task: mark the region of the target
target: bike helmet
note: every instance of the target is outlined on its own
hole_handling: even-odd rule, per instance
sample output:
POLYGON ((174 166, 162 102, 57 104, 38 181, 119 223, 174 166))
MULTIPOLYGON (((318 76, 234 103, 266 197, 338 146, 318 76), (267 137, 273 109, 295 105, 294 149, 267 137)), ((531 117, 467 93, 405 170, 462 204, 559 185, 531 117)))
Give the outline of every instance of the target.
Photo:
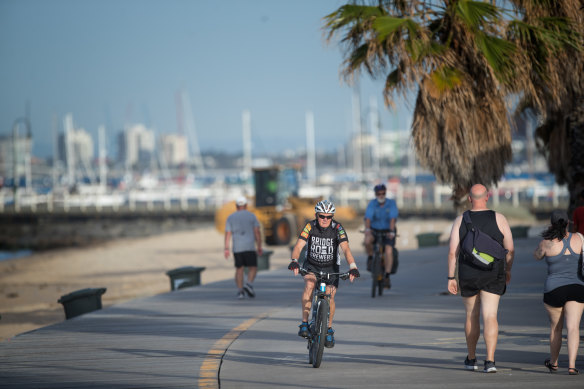
POLYGON ((315 207, 315 213, 323 213, 334 214, 336 210, 334 204, 331 202, 327 200, 323 200, 319 202, 318 202, 315 207))
POLYGON ((376 193, 382 191, 386 191, 386 186, 383 184, 379 184, 374 187, 374 192, 376 193))

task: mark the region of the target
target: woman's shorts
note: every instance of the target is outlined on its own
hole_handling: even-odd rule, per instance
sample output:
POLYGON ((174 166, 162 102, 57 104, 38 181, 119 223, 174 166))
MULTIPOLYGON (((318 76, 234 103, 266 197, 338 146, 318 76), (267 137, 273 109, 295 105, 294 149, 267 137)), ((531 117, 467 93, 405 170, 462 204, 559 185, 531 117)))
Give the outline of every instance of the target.
POLYGON ((575 301, 580 303, 584 303, 584 286, 577 284, 571 284, 556 288, 551 291, 544 294, 543 299, 544 303, 550 306, 559 308, 564 306, 567 301, 575 301))
MULTIPOLYGON (((328 266, 318 266, 311 264, 307 259, 303 266, 306 270, 315 272, 322 271, 332 273, 337 273, 340 269, 339 265, 335 264, 328 266)), ((332 285, 338 288, 339 282, 339 277, 335 275, 332 279, 324 280, 327 285, 332 285)))
POLYGON ((234 253, 235 265, 236 268, 240 268, 244 266, 247 267, 257 267, 257 253, 254 251, 246 251, 242 252, 234 253))

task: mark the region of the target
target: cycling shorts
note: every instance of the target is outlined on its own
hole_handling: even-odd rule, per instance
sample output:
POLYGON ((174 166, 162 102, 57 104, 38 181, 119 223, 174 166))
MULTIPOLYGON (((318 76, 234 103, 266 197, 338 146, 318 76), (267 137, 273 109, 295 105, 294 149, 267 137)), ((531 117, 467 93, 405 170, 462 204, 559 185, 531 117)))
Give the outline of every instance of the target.
MULTIPOLYGON (((306 270, 315 272, 322 271, 332 273, 338 273, 340 269, 339 265, 335 264, 328 266, 317 266, 313 264, 306 260, 303 266, 306 270)), ((338 288, 339 282, 339 276, 335 276, 331 279, 323 281, 328 285, 332 285, 338 288)))

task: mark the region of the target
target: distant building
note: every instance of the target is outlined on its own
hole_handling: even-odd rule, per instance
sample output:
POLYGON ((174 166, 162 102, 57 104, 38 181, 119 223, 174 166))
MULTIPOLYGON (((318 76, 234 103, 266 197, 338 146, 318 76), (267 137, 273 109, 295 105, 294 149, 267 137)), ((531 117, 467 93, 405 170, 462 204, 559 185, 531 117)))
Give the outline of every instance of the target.
POLYGON ((168 167, 176 166, 178 165, 187 163, 189 158, 188 151, 188 142, 186 136, 175 134, 169 134, 160 136, 160 144, 161 156, 168 167))
POLYGON ((149 167, 154 160, 155 144, 155 138, 154 131, 146 128, 143 124, 138 124, 126 127, 124 131, 119 136, 119 150, 118 157, 119 161, 123 163, 126 168, 143 167, 149 167))
MULTIPOLYGON (((5 183, 6 178, 10 178, 14 177, 14 141, 13 136, 0 136, 0 176, 5 183)), ((26 151, 30 152, 32 145, 32 138, 23 137, 17 137, 16 144, 18 175, 24 175, 25 158, 26 151)))
POLYGON ((380 131, 377 138, 370 133, 366 133, 359 135, 353 135, 346 147, 346 153, 349 158, 349 162, 353 169, 362 169, 362 171, 374 170, 378 168, 397 167, 403 165, 407 160, 409 153, 411 153, 409 142, 409 131, 380 131), (360 158, 360 161, 356 161, 355 158, 360 158))
POLYGON ((82 128, 74 129, 59 135, 58 146, 59 160, 63 162, 67 167, 70 161, 71 162, 73 169, 88 169, 91 167, 94 156, 94 145, 93 140, 90 134, 82 128))

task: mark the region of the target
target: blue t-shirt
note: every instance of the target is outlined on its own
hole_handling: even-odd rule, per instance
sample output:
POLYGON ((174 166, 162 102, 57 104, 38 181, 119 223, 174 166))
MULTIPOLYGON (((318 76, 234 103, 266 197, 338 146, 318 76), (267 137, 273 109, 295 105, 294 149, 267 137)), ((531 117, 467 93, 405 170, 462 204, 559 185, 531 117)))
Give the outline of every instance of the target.
POLYGON ((388 230, 390 227, 390 219, 397 219, 398 215, 398 211, 396 203, 393 199, 386 198, 386 200, 382 205, 375 199, 371 200, 368 205, 365 212, 365 218, 370 219, 370 227, 377 230, 388 230))

